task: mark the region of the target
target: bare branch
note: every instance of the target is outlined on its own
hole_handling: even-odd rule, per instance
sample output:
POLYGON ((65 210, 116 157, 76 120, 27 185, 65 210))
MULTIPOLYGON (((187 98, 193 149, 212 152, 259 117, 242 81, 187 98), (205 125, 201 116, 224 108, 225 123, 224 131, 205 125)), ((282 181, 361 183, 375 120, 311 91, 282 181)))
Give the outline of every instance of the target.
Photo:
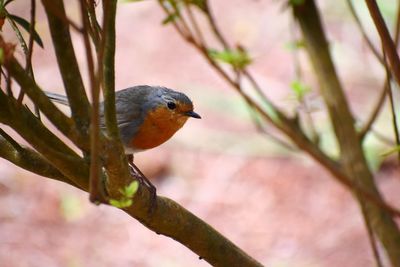
POLYGON ((377 60, 383 65, 385 64, 384 58, 383 57, 374 46, 368 36, 364 29, 364 28, 360 20, 354 7, 353 2, 352 0, 347 0, 347 3, 351 13, 363 37, 363 38, 367 45, 370 49, 377 60))
POLYGON ((89 26, 90 24, 88 16, 86 12, 87 8, 84 1, 82 0, 80 2, 82 20, 83 22, 83 33, 82 31, 86 53, 87 64, 90 81, 90 86, 92 98, 91 120, 90 135, 90 183, 89 189, 91 202, 95 203, 100 202, 106 202, 102 198, 100 177, 101 173, 101 166, 99 154, 100 148, 100 144, 99 107, 100 85, 95 74, 95 65, 89 38, 89 26))
POLYGON ((39 152, 43 156, 50 162, 64 175, 69 178, 80 188, 88 188, 88 173, 87 163, 82 159, 49 130, 26 108, 18 104, 15 99, 9 98, 0 90, 0 122, 10 126, 12 128, 39 152), (72 177, 79 177, 76 179, 72 179, 72 177))
POLYGON ((365 0, 372 18, 379 34, 384 48, 384 50, 390 64, 393 75, 399 85, 400 83, 400 61, 399 57, 397 53, 396 47, 394 42, 390 35, 390 34, 383 18, 380 12, 377 4, 375 0, 365 0))
POLYGON ((5 62, 5 65, 10 74, 20 85, 22 90, 24 90, 34 103, 36 105, 40 108, 45 115, 58 129, 75 143, 79 147, 88 150, 88 143, 87 136, 81 136, 77 130, 73 121, 69 118, 56 107, 36 84, 28 74, 22 67, 15 59, 16 58, 11 58, 5 62))
POLYGON ((372 111, 372 112, 364 126, 359 133, 359 136, 360 140, 363 140, 367 134, 371 129, 371 128, 379 114, 384 104, 386 97, 387 94, 389 90, 389 86, 390 80, 386 79, 383 87, 376 104, 375 105, 372 111))
POLYGON ((100 42, 101 30, 100 26, 97 20, 96 12, 95 7, 95 1, 91 0, 81 0, 79 1, 84 1, 86 8, 88 12, 89 22, 89 32, 90 34, 96 49, 96 51, 99 51, 100 42))
POLYGON ((83 134, 87 134, 90 119, 89 112, 90 108, 88 99, 85 90, 75 54, 69 30, 69 24, 66 24, 62 18, 66 17, 64 6, 62 0, 42 0, 48 19, 51 34, 56 54, 59 67, 68 99, 70 104, 72 117, 77 125, 78 130, 83 134))
POLYGON ((14 140, 0 128, 0 157, 4 158, 17 166, 41 176, 51 178, 60 181, 65 182, 74 186, 76 185, 73 183, 60 172, 55 168, 45 159, 39 154, 35 151, 27 147, 23 147, 14 140))
POLYGON ((104 13, 102 39, 102 57, 99 61, 103 73, 102 78, 103 78, 102 82, 104 98, 104 104, 105 122, 108 135, 115 140, 119 139, 119 135, 116 118, 115 95, 115 75, 114 71, 115 61, 115 26, 116 6, 117 0, 105 0, 103 3, 103 11, 104 13))
MULTIPOLYGON (((395 101, 393 95, 392 87, 390 81, 390 71, 388 65, 385 65, 385 69, 386 73, 388 88, 388 93, 390 102, 390 106, 392 115, 392 123, 394 131, 396 146, 400 146, 400 139, 399 130, 397 122, 397 118, 395 106, 395 101)), ((398 153, 398 159, 400 163, 400 150, 398 153)))
MULTIPOLYGON (((341 153, 340 158, 343 165, 343 170, 351 181, 376 197, 377 199, 383 200, 374 182, 373 177, 367 165, 359 139, 354 126, 354 121, 346 100, 345 96, 329 51, 328 44, 319 16, 318 10, 313 0, 306 0, 301 4, 292 4, 294 15, 300 25, 309 55, 320 85, 321 93, 324 98, 334 129, 339 145, 341 153)), ((391 261, 394 266, 400 266, 400 234, 396 224, 388 211, 382 209, 374 203, 370 202, 365 202, 361 195, 355 192, 358 201, 365 205, 368 217, 376 234, 385 248, 391 261)))

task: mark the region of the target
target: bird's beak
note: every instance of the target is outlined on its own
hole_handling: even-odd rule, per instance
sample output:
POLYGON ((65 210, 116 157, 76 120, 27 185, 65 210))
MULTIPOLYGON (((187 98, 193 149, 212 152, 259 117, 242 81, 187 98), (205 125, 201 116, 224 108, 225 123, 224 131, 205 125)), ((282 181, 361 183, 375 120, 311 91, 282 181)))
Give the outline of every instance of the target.
POLYGON ((201 119, 201 116, 193 111, 187 111, 189 112, 185 112, 184 115, 195 118, 200 119, 201 119))

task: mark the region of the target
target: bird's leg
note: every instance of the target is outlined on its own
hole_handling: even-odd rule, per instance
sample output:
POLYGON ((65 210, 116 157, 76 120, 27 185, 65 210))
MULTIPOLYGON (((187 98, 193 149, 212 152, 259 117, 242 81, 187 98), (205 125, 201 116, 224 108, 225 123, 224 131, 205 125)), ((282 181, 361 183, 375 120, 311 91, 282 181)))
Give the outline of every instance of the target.
POLYGON ((137 179, 143 185, 148 188, 150 195, 150 204, 149 211, 150 213, 155 209, 156 205, 156 196, 157 198, 156 192, 156 188, 150 181, 140 170, 134 163, 133 160, 133 156, 134 155, 131 154, 127 155, 127 156, 130 169, 131 175, 137 179))

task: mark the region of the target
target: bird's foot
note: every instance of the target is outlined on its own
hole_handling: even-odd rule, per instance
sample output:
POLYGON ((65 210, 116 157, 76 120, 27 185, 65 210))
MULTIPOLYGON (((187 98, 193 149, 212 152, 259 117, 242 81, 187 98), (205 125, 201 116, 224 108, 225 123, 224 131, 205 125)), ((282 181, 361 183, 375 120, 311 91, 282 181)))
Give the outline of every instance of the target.
POLYGON ((130 171, 131 175, 149 190, 150 196, 150 203, 148 213, 152 214, 155 209, 157 205, 157 199, 156 188, 150 181, 140 170, 133 162, 129 162, 130 171))

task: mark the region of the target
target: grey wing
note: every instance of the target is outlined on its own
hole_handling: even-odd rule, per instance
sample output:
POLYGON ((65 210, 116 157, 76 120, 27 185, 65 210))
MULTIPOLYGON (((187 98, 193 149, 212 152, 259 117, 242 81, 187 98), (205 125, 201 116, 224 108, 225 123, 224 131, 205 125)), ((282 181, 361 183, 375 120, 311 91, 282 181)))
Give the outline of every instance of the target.
MULTIPOLYGON (((120 134, 121 139, 125 146, 129 146, 132 138, 135 135, 143 121, 143 116, 141 115, 143 111, 141 101, 139 99, 145 100, 146 96, 140 96, 140 90, 136 90, 129 88, 116 92, 116 111, 117 123, 119 128, 120 134)), ((104 111, 103 103, 100 108, 100 126, 105 129, 104 111)))

